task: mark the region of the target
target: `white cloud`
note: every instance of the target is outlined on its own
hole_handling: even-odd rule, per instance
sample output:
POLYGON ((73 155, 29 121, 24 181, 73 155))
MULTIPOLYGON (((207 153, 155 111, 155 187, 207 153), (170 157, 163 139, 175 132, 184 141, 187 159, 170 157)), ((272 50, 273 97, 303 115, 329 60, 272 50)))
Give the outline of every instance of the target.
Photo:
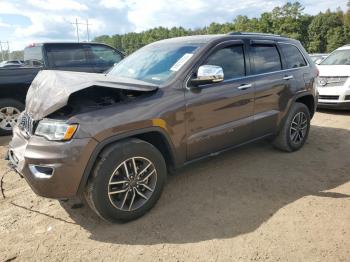
POLYGON ((89 9, 86 5, 73 0, 27 0, 28 3, 33 6, 39 9, 50 10, 54 11, 64 10, 85 11, 89 9))
MULTIPOLYGON (((187 28, 196 28, 208 25, 212 22, 222 23, 231 21, 238 15, 246 15, 250 17, 255 17, 266 11, 271 11, 273 7, 283 5, 287 0, 218 0, 212 1, 204 0, 86 0, 0 0, 0 35, 2 39, 9 40, 13 49, 22 48, 31 42, 54 41, 72 41, 76 39, 75 27, 71 24, 76 18, 83 23, 88 19, 90 24, 90 38, 105 34, 121 34, 133 31, 141 31, 160 26, 166 27, 181 26, 187 28)), ((346 0, 333 0, 331 5, 328 1, 310 0, 299 0, 305 8, 305 12, 314 14, 329 8, 333 10, 340 5, 345 11, 346 5, 346 0)), ((86 40, 86 25, 79 25, 80 39, 86 40)))
POLYGON ((12 26, 10 24, 2 22, 1 18, 0 21, 0 29, 1 27, 5 28, 9 28, 12 26))
POLYGON ((98 4, 105 8, 122 9, 128 7, 132 4, 132 2, 127 0, 101 0, 98 4))

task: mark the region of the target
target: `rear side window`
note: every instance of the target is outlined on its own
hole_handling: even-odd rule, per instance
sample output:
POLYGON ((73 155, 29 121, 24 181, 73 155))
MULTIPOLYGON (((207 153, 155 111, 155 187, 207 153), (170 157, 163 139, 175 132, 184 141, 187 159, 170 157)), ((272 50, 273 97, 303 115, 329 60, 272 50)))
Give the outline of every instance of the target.
POLYGON ((42 46, 29 46, 31 47, 26 47, 24 50, 24 60, 27 65, 34 66, 41 66, 43 65, 43 61, 42 46))
POLYGON ((231 79, 239 77, 245 76, 245 62, 244 57, 243 46, 233 46, 225 48, 216 51, 210 55, 205 64, 210 65, 214 65, 222 67, 224 72, 224 79, 231 79))
POLYGON ((275 45, 254 45, 252 46, 251 47, 251 51, 253 59, 253 74, 259 74, 271 72, 278 71, 282 69, 280 55, 275 45))
POLYGON ((50 65, 56 67, 78 67, 78 66, 87 64, 86 52, 84 46, 72 45, 60 45, 62 46, 56 45, 58 46, 47 46, 46 51, 47 49, 47 55, 50 65))
POLYGON ((287 44, 281 44, 280 46, 286 60, 287 68, 288 69, 302 67, 307 65, 307 64, 303 56, 297 47, 293 45, 287 44))

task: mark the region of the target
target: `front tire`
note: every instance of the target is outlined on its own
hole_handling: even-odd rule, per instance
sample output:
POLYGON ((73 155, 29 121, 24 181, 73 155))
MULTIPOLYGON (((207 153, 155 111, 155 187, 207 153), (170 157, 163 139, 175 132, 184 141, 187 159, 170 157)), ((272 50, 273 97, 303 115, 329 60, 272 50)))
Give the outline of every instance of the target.
POLYGON ((307 139, 309 132, 310 128, 310 124, 311 118, 309 108, 304 104, 296 102, 292 107, 287 118, 282 127, 277 137, 273 140, 273 145, 277 148, 284 151, 291 152, 296 151, 303 147, 307 139))
POLYGON ((138 139, 131 139, 111 145, 102 152, 92 172, 92 176, 88 183, 84 195, 91 208, 102 218, 110 222, 127 221, 133 220, 143 215, 155 205, 161 194, 165 183, 167 174, 165 161, 161 153, 151 144, 138 139))

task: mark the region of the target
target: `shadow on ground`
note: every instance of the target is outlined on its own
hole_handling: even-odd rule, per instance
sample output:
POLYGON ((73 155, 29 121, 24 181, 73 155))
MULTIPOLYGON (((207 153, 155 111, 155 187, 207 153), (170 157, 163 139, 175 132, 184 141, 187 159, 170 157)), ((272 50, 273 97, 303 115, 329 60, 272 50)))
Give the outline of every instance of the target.
POLYGON ((254 231, 282 208, 305 196, 325 197, 337 199, 350 197, 349 195, 326 191, 350 181, 350 161, 348 161, 350 153, 350 130, 313 126, 307 143, 303 149, 294 153, 285 153, 275 150, 268 142, 262 142, 250 145, 189 166, 170 178, 162 196, 155 208, 145 216, 135 221, 124 224, 110 224, 101 220, 96 216, 85 206, 79 209, 72 209, 70 201, 61 204, 73 220, 91 233, 90 238, 99 241, 123 244, 135 244, 149 245, 163 243, 191 243, 214 239, 230 238, 254 231))

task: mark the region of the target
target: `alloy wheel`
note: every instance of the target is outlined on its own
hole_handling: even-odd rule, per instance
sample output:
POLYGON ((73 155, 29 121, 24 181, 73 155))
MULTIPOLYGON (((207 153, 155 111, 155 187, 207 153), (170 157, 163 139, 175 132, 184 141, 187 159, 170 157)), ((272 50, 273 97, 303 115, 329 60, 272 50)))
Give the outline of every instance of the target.
POLYGON ((109 199, 113 206, 118 209, 124 211, 133 211, 143 206, 151 197, 155 189, 157 181, 157 172, 153 163, 149 159, 142 157, 132 157, 122 162, 114 171, 109 179, 108 188, 108 193, 109 199))
POLYGON ((303 142, 307 132, 308 123, 307 118, 304 112, 298 112, 294 117, 291 123, 290 128, 290 140, 295 144, 299 144, 303 142))
POLYGON ((10 131, 17 122, 17 120, 20 114, 20 112, 17 108, 13 107, 4 107, 0 109, 0 128, 4 130, 10 131))

